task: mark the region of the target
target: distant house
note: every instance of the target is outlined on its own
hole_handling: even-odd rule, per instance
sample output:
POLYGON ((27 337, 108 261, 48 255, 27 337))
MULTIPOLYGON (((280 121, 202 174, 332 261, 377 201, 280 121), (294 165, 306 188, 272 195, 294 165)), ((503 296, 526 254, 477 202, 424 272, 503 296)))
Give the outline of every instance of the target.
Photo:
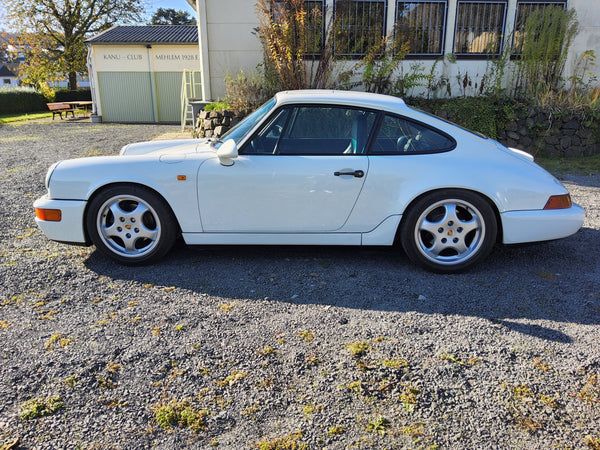
POLYGON ((150 25, 152 26, 115 26, 88 40, 89 51, 88 62, 95 116, 102 116, 102 121, 115 122, 180 122, 182 118, 182 108, 187 100, 194 97, 193 93, 182 94, 184 74, 190 74, 190 92, 193 91, 193 75, 200 71, 197 30, 197 26, 150 25))
POLYGON ((9 64, 0 65, 0 88, 5 87, 14 87, 18 86, 18 77, 15 72, 14 73, 9 64))

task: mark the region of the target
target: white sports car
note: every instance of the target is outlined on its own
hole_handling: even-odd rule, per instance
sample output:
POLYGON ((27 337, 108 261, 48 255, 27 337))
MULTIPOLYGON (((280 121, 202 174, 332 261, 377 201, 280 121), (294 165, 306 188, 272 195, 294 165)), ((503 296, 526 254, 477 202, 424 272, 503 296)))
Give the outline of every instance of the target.
POLYGON ((530 155, 408 107, 401 99, 382 95, 342 91, 292 91, 279 93, 223 136, 222 140, 208 139, 145 142, 126 145, 117 156, 95 157, 60 161, 49 168, 46 180, 47 194, 35 202, 36 221, 49 239, 70 243, 89 244, 120 263, 133 265, 152 262, 166 255, 180 235, 187 244, 333 245, 390 246, 399 242, 412 261, 436 272, 457 272, 475 265, 490 252, 496 242, 509 244, 558 239, 575 233, 583 224, 584 210, 571 202, 569 193, 561 183, 535 163, 530 155))

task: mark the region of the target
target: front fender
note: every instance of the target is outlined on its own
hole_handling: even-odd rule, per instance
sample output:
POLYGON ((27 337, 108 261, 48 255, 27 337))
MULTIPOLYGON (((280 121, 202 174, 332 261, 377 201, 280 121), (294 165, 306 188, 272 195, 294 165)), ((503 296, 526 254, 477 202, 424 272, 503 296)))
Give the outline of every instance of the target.
POLYGON ((153 189, 167 201, 174 213, 183 232, 202 232, 199 212, 196 185, 196 175, 200 160, 188 155, 171 156, 167 158, 153 157, 108 157, 86 158, 63 161, 55 167, 49 182, 49 198, 59 200, 79 200, 88 201, 93 194, 109 184, 133 183, 153 189))

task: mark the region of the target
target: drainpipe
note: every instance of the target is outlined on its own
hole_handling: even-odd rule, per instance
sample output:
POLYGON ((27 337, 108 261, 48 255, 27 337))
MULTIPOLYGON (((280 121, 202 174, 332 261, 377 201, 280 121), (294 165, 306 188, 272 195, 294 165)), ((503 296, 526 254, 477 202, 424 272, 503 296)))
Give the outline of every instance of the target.
POLYGON ((90 81, 90 88, 92 103, 92 108, 90 116, 91 123, 100 123, 102 120, 101 111, 98 115, 98 109, 97 105, 99 104, 100 100, 98 96, 98 88, 96 78, 94 71, 92 52, 93 54, 92 44, 88 44, 87 61, 88 76, 90 81))
POLYGON ((153 109, 153 114, 154 122, 158 122, 159 118, 157 98, 156 82, 155 78, 154 67, 152 57, 152 45, 148 44, 146 45, 147 51, 149 72, 151 88, 151 93, 153 109))
POLYGON ((207 26, 206 0, 196 0, 196 6, 198 29, 198 37, 199 49, 200 63, 201 83, 202 101, 205 102, 209 101, 212 97, 210 81, 210 69, 209 52, 207 26))

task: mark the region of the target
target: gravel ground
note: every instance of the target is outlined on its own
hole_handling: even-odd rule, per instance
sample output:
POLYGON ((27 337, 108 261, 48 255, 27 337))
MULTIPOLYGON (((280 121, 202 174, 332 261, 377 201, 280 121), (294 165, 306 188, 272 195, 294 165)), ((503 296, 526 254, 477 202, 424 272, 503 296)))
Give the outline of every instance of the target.
POLYGON ((0 341, 0 448, 255 448, 412 448, 587 448, 600 449, 600 198, 600 176, 567 176, 565 182, 575 200, 586 208, 587 217, 582 231, 561 241, 523 247, 499 247, 476 269, 461 275, 435 275, 413 267, 399 249, 220 247, 178 248, 158 265, 131 269, 110 263, 92 248, 68 246, 48 241, 34 224, 32 201, 46 191, 43 184, 46 168, 58 159, 115 152, 124 144, 177 130, 175 126, 117 125, 57 121, 14 126, 0 126, 0 341))

